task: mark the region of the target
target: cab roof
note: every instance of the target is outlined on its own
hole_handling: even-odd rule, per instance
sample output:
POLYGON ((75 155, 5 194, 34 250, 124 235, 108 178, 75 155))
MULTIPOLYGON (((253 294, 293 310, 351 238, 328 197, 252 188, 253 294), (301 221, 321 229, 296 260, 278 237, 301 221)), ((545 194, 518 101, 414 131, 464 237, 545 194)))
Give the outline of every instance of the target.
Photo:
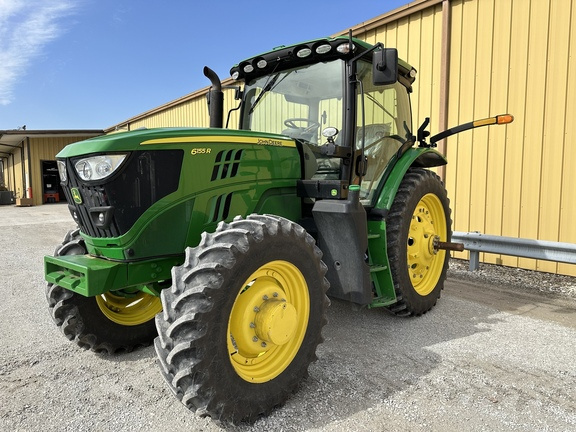
MULTIPOLYGON (((371 60, 370 51, 375 46, 359 39, 346 36, 339 36, 332 38, 322 38, 286 46, 282 45, 268 52, 254 56, 242 61, 231 68, 230 73, 233 79, 239 81, 250 81, 258 77, 278 71, 305 65, 337 59, 348 60, 366 52, 367 60, 371 60), (350 40, 354 46, 350 50, 350 40)), ((411 90, 411 86, 415 79, 416 69, 406 62, 400 59, 398 63, 399 81, 411 90)), ((382 44, 378 49, 382 49, 382 44)))

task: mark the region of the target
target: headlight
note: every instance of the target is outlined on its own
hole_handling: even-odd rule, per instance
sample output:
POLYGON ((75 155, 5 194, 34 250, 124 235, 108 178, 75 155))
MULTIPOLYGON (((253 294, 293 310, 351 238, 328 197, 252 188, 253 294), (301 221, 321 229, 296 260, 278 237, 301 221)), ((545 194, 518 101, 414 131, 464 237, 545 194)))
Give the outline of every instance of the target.
POLYGON ((111 175, 121 164, 127 155, 125 154, 117 154, 113 155, 102 155, 85 158, 76 161, 74 165, 77 172, 81 179, 85 181, 94 181, 103 179, 111 175))
POLYGON ((57 165, 61 182, 66 182, 67 180, 66 164, 64 161, 58 160, 57 163, 57 165))

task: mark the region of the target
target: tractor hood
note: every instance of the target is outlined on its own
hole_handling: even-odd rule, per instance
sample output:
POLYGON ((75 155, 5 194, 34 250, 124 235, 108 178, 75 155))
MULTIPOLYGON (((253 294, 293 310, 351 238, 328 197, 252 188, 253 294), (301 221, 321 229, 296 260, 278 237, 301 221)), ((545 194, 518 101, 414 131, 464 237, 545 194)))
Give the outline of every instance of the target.
POLYGON ((295 147, 295 141, 287 136, 265 133, 214 128, 156 128, 154 129, 139 129, 135 131, 112 134, 74 143, 67 146, 56 155, 57 158, 65 158, 74 157, 97 153, 117 152, 141 150, 143 146, 155 144, 188 143, 245 143, 285 147, 295 147))

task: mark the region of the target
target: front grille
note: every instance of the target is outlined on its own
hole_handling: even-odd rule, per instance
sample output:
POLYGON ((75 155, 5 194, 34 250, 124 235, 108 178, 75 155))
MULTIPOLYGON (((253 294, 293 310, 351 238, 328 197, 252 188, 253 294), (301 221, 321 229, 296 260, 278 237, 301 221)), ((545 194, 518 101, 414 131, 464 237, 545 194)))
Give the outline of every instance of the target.
POLYGON ((114 218, 107 229, 100 228, 95 225, 89 213, 89 209, 93 208, 110 206, 106 193, 106 189, 102 186, 90 186, 79 182, 75 174, 69 176, 68 187, 63 188, 68 202, 75 212, 77 216, 76 220, 82 231, 92 237, 117 237, 122 234, 117 222, 114 218), (82 199, 82 204, 76 204, 69 188, 77 188, 82 199))
POLYGON ((146 210, 159 200, 178 189, 183 157, 183 150, 156 150, 152 151, 132 152, 119 170, 103 183, 95 182, 85 182, 78 177, 74 168, 74 159, 67 161, 68 183, 63 186, 68 202, 74 207, 81 230, 90 236, 103 238, 112 237, 117 237, 126 233, 146 210), (110 208, 111 218, 105 229, 97 225, 94 219, 99 212, 99 208, 110 208), (75 203, 71 192, 71 188, 76 188, 82 199, 82 204, 75 203))

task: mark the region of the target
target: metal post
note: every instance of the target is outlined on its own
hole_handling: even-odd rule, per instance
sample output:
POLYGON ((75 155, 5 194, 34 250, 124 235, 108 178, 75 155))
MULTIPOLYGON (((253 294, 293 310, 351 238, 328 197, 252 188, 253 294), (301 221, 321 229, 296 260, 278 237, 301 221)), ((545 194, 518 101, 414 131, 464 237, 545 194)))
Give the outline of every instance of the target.
MULTIPOLYGON (((451 20, 451 5, 449 0, 443 0, 442 5, 442 31, 441 54, 440 98, 439 121, 440 132, 448 128, 448 108, 449 86, 450 51, 450 42, 451 34, 450 30, 451 20)), ((445 139, 438 142, 438 150, 442 155, 446 156, 446 141, 445 139)), ((445 165, 438 167, 438 173, 443 182, 446 182, 446 169, 445 165)))
POLYGON ((478 251, 470 251, 469 267, 469 271, 474 271, 478 270, 479 266, 479 255, 480 255, 478 251))

